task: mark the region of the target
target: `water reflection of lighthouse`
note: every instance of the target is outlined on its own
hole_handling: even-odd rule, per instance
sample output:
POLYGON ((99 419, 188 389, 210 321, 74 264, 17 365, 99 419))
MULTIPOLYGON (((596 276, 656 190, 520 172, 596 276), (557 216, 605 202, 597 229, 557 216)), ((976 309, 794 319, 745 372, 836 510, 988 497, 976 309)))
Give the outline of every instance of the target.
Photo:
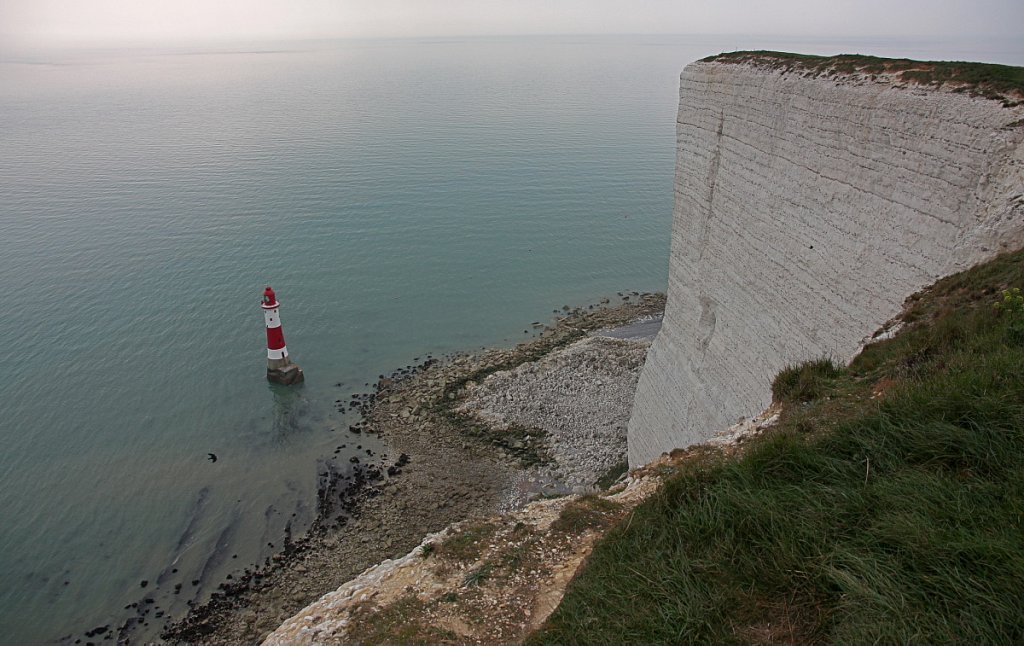
POLYGON ((268 359, 267 376, 268 380, 287 385, 302 382, 304 378, 301 368, 291 361, 285 344, 279 311, 280 305, 272 288, 268 285, 264 291, 261 306, 264 311, 267 335, 267 353, 268 359))

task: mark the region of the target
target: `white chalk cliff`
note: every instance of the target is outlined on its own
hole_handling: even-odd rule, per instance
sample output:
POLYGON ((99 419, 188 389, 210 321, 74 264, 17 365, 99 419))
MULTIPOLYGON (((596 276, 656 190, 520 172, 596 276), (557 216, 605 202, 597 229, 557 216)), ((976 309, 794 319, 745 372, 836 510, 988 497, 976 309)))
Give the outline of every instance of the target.
POLYGON ((929 87, 901 82, 897 76, 848 73, 827 76, 782 69, 762 59, 751 62, 704 61, 691 64, 682 72, 677 127, 677 163, 668 298, 664 324, 650 351, 640 379, 628 431, 629 466, 645 464, 663 452, 706 440, 715 431, 764 409, 770 403, 770 379, 786 365, 827 355, 847 361, 879 326, 898 313, 907 296, 940 278, 1024 244, 1024 107, 956 91, 955 86, 929 87))

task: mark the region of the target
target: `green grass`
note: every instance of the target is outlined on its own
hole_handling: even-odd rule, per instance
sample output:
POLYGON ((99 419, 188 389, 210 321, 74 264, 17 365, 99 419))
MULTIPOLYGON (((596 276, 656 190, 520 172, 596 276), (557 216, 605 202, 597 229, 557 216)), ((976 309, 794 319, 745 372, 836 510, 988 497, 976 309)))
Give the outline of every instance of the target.
POLYGON ((366 646, 387 645, 398 643, 408 645, 430 645, 448 643, 457 643, 459 636, 447 630, 424 624, 422 620, 429 606, 412 595, 407 595, 389 606, 379 611, 373 610, 370 604, 363 604, 354 611, 350 628, 351 634, 359 635, 358 643, 366 646))
POLYGON ((481 522, 464 528, 444 539, 440 544, 436 544, 430 553, 452 560, 475 560, 483 551, 487 542, 493 537, 498 528, 494 524, 487 522, 481 522))
MULTIPOLYGON (((638 643, 1024 643, 1024 351, 1018 329, 1024 312, 995 309, 1003 290, 1024 285, 1024 253, 1017 252, 941 282, 908 300, 907 319, 915 321, 894 338, 872 345, 846 368, 814 362, 806 369, 815 396, 785 385, 783 419, 773 432, 752 443, 737 457, 712 454, 686 462, 655 497, 637 508, 630 522, 617 525, 602 539, 551 618, 529 644, 638 643)), ((799 368, 783 382, 800 384, 799 368)))
POLYGON ((893 74, 903 82, 937 86, 947 84, 958 86, 960 90, 1002 101, 1008 105, 1016 105, 1020 101, 1012 101, 1004 95, 1024 95, 1024 67, 961 61, 918 61, 907 59, 891 59, 860 55, 843 55, 827 57, 782 52, 760 51, 737 51, 708 57, 702 60, 706 62, 751 63, 788 71, 794 71, 813 76, 831 76, 858 73, 869 75, 893 74))
POLYGON ((595 495, 587 495, 571 502, 562 509, 559 516, 551 525, 552 531, 576 534, 589 529, 601 527, 608 525, 615 511, 619 509, 621 505, 609 499, 595 495))
POLYGON ((509 573, 513 573, 523 569, 529 565, 534 565, 536 560, 534 554, 538 541, 536 538, 530 538, 515 546, 507 549, 502 552, 498 564, 509 573))
POLYGON ((472 570, 465 575, 463 579, 463 587, 475 587, 479 586, 488 579, 489 579, 493 570, 493 565, 489 563, 485 563, 480 566, 472 570))
POLYGON ((823 358, 794 366, 787 367, 777 375, 772 385, 773 401, 780 402, 809 402, 822 396, 828 392, 832 381, 841 375, 842 369, 830 358, 823 358))

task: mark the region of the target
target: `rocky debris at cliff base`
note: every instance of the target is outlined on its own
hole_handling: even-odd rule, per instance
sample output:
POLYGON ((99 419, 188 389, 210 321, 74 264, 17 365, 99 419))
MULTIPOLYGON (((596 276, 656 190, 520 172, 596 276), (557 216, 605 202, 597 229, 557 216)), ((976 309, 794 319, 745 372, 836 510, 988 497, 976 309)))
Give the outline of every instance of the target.
POLYGON ((780 419, 782 407, 780 403, 774 403, 761 413, 749 419, 744 418, 728 428, 718 432, 703 444, 705 445, 723 447, 735 447, 754 437, 758 436, 766 430, 776 425, 780 419))
MULTIPOLYGON (((530 468, 526 479, 546 484, 552 490, 581 492, 592 489, 598 479, 626 460, 626 428, 638 377, 650 343, 645 340, 624 340, 592 335, 548 354, 538 360, 493 373, 471 390, 457 411, 499 431, 519 427, 539 431, 526 437, 525 442, 543 442, 551 461, 530 468)), ((506 503, 511 508, 532 492, 519 490, 506 503)))

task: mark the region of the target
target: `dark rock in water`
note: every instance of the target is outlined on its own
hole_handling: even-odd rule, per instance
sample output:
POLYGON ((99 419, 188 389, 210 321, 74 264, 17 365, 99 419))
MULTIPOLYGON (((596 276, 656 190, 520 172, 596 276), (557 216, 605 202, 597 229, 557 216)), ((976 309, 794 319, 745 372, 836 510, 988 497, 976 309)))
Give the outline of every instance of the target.
POLYGON ((288 364, 279 368, 267 368, 267 380, 284 385, 290 385, 300 383, 304 381, 304 375, 300 367, 289 362, 288 364))

